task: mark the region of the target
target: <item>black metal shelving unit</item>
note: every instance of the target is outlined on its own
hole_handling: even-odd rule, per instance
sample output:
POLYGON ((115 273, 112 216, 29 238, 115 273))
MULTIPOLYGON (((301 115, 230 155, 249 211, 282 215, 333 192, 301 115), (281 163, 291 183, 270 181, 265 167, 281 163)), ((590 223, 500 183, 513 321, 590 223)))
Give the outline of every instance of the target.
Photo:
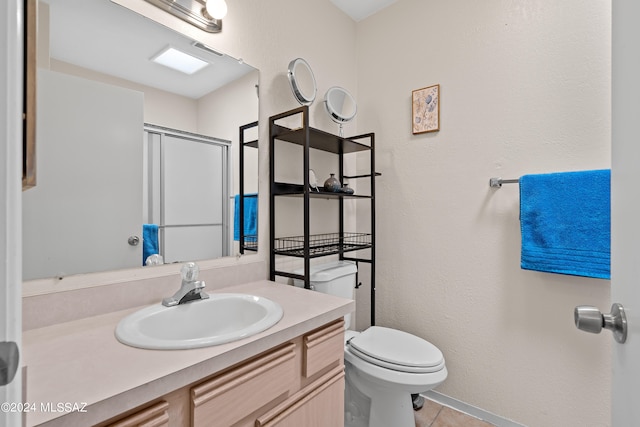
POLYGON ((245 234, 244 220, 245 204, 245 197, 257 197, 257 195, 245 196, 245 180, 244 175, 245 153, 244 150, 248 147, 258 149, 258 140, 247 140, 246 135, 247 131, 258 126, 258 121, 253 122, 239 127, 239 193, 240 197, 238 205, 240 223, 239 230, 239 251, 242 255, 247 251, 258 251, 258 242, 257 235, 247 236, 245 234))
POLYGON ((375 324, 375 177, 381 175, 375 172, 375 133, 370 133, 347 138, 341 137, 309 126, 309 110, 307 106, 303 106, 269 118, 270 139, 270 279, 274 281, 276 276, 303 280, 306 288, 310 288, 310 259, 332 255, 339 255, 339 259, 370 264, 371 279, 371 326, 375 324), (370 184, 370 192, 366 195, 311 190, 309 183, 310 155, 311 148, 338 155, 339 181, 358 179, 368 179, 370 184), (276 140, 282 141, 302 146, 303 184, 275 182, 276 140), (302 197, 303 233, 298 236, 278 236, 275 224, 275 202, 278 197, 302 197), (310 235, 310 200, 315 198, 337 199, 339 203, 339 232, 310 235), (344 199, 370 200, 370 219, 371 225, 369 233, 352 232, 345 230, 345 214, 344 199), (344 175, 344 156, 365 151, 370 152, 370 174, 344 175), (302 275, 276 269, 276 256, 286 256, 302 258, 304 263, 304 274, 302 275), (276 123, 300 115, 301 127, 293 129, 276 123), (352 252, 366 250, 370 257, 350 256, 352 252))

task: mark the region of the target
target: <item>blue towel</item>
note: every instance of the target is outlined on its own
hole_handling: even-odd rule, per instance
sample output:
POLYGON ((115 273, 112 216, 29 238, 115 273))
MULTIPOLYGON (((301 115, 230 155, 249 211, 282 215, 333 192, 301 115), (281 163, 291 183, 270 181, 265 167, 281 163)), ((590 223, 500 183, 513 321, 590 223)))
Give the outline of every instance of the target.
POLYGON ((143 254, 142 265, 144 266, 146 260, 148 256, 159 253, 158 236, 158 225, 154 224, 143 224, 143 254))
MULTIPOLYGON (((245 242, 257 242, 257 227, 258 205, 258 199, 257 194, 244 194, 244 234, 245 242)), ((235 195, 234 220, 234 240, 239 242, 240 226, 240 195, 235 195)))
POLYGON ((522 176, 519 181, 520 189, 520 215, 522 240, 521 267, 524 269, 606 279, 610 279, 610 170, 587 171, 529 175, 522 176))

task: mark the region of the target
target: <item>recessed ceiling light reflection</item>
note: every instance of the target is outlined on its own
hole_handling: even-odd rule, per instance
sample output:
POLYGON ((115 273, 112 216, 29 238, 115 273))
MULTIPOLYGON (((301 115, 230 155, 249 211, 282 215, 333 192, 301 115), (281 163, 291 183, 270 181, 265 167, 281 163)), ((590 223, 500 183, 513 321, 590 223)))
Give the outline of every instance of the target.
POLYGON ((168 46, 149 60, 189 75, 193 74, 209 65, 209 63, 172 47, 168 46))

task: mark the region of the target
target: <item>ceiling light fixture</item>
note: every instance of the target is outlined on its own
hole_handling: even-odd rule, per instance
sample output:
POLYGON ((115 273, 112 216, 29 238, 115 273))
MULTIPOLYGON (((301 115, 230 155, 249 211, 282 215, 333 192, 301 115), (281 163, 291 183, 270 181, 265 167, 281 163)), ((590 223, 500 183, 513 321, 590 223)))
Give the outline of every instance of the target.
POLYGON ((205 31, 212 33, 217 33, 222 31, 222 22, 221 18, 226 14, 227 6, 225 0, 213 0, 209 1, 203 0, 144 0, 147 2, 154 5, 187 22, 205 31), (211 11, 207 11, 207 7, 211 8, 211 11))
POLYGON ((209 65, 209 63, 172 47, 168 46, 149 60, 189 75, 193 74, 209 65))

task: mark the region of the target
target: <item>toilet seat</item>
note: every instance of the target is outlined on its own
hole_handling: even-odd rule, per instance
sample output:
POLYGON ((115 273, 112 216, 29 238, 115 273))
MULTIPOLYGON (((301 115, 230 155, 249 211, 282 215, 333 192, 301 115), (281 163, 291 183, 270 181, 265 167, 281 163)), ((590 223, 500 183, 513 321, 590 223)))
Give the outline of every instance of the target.
POLYGON ((400 372, 423 374, 437 372, 443 369, 445 365, 443 354, 437 347, 427 341, 406 332, 378 326, 373 326, 361 333, 352 337, 346 342, 351 354, 374 365, 400 372))

